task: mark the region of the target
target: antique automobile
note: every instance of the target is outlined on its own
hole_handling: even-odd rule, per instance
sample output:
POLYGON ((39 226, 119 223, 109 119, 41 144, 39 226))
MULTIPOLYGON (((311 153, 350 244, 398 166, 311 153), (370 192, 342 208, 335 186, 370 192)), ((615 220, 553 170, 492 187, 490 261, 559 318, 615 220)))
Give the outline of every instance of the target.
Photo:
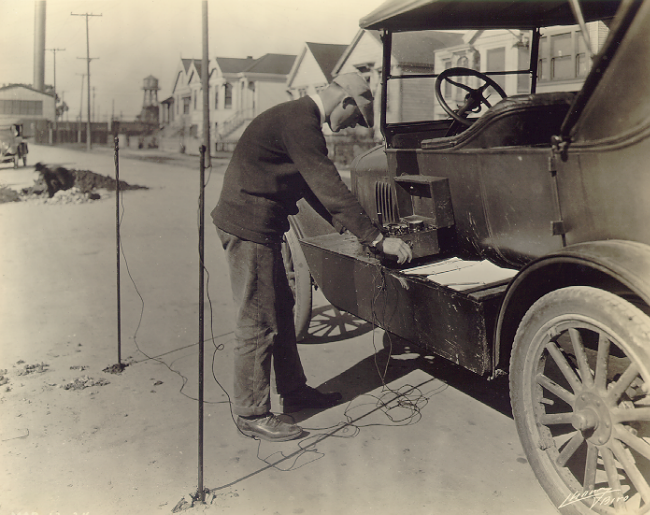
POLYGON ((27 166, 27 161, 28 147, 23 137, 23 128, 21 124, 13 124, 6 126, 0 126, 0 163, 12 162, 15 169, 22 159, 23 166, 27 166))
POLYGON ((650 94, 650 1, 646 0, 391 0, 361 20, 361 28, 380 32, 384 59, 368 68, 382 71, 378 91, 382 145, 356 158, 351 170, 351 189, 381 231, 408 242, 416 258, 402 267, 360 245, 351 235, 334 231, 303 204, 286 237, 296 301, 297 331, 303 334, 309 323, 312 284, 317 285, 332 305, 478 374, 492 378, 508 373, 514 420, 526 455, 543 489, 562 513, 650 513, 650 94), (394 63, 419 41, 433 41, 429 69, 394 63), (569 27, 570 38, 552 40, 558 28, 569 27))

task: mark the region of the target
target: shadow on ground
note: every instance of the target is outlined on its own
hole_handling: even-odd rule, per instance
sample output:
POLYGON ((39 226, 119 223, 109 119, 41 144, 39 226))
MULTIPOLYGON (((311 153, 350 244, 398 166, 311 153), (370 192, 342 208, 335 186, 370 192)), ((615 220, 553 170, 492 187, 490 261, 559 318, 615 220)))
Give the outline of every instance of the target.
MULTIPOLYGON (((509 397, 508 377, 504 376, 489 380, 415 345, 397 336, 384 332, 381 341, 373 341, 376 352, 335 377, 318 386, 318 390, 342 392, 344 403, 395 381, 417 370, 422 371, 512 419, 509 397)), ((327 304, 314 310, 308 336, 300 343, 308 345, 321 344, 350 339, 372 331, 373 325, 327 304)), ((315 415, 319 410, 307 410, 296 415, 296 423, 315 415)))

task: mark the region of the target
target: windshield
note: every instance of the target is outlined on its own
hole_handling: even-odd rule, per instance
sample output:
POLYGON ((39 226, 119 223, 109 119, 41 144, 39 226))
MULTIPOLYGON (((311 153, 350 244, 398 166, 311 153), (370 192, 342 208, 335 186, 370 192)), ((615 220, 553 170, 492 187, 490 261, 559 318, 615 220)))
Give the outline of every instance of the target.
MULTIPOLYGON (((467 68, 484 73, 500 86, 507 96, 564 91, 579 91, 591 67, 590 52, 597 52, 605 40, 608 30, 604 22, 589 22, 587 26, 591 50, 587 46, 579 25, 556 26, 540 29, 537 59, 531 61, 535 32, 531 30, 500 29, 496 30, 399 32, 392 34, 391 69, 387 87, 386 122, 390 124, 408 122, 431 121, 449 119, 447 112, 442 108, 435 95, 436 76, 451 68, 467 68)), ((463 105, 468 91, 462 87, 478 88, 485 83, 481 78, 472 76, 451 76, 441 82, 440 93, 445 103, 454 111, 463 105)), ((491 105, 498 103, 502 98, 491 86, 483 94, 491 105)), ((484 104, 481 109, 469 113, 468 118, 478 118, 488 110, 484 104)))
MULTIPOLYGON (((444 119, 448 117, 435 98, 435 84, 438 73, 451 68, 468 68, 486 73, 510 95, 531 92, 530 47, 532 31, 496 30, 478 31, 426 31, 392 34, 391 79, 388 84, 387 95, 387 123, 394 123, 444 119)), ((462 103, 467 92, 453 82, 475 88, 484 83, 476 77, 458 76, 441 83, 441 93, 445 101, 453 108, 462 103)), ((501 98, 491 87, 484 94, 489 101, 496 103, 501 98)))

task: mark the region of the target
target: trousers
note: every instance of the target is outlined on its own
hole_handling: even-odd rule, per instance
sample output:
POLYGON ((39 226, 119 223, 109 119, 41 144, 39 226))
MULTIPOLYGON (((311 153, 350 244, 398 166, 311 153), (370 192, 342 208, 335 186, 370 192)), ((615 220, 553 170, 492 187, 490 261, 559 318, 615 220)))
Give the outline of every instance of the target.
POLYGON ((282 397, 306 385, 306 379, 298 352, 293 315, 294 297, 289 285, 283 261, 281 243, 263 244, 241 239, 218 228, 218 235, 225 251, 229 267, 233 298, 237 311, 234 356, 234 392, 233 412, 240 416, 264 415, 271 410, 270 391, 272 365, 277 391, 282 397))

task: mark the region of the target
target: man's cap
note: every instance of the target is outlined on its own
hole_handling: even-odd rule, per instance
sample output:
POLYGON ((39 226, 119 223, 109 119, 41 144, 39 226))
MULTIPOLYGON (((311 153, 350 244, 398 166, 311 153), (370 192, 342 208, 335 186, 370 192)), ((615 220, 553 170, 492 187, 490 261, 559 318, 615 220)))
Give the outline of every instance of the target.
POLYGON ((367 82, 360 74, 353 72, 340 75, 334 78, 333 82, 342 88, 353 98, 364 119, 359 123, 366 127, 373 127, 374 121, 373 95, 367 82))

